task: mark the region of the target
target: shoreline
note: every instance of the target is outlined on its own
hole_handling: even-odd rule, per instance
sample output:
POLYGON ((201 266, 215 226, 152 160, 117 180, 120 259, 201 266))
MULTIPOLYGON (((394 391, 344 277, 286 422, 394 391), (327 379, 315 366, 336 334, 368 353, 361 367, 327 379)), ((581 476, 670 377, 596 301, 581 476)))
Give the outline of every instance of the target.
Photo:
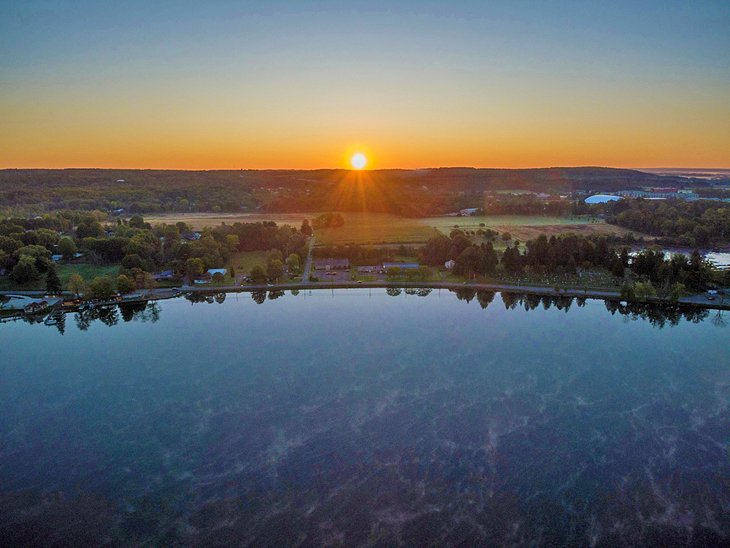
MULTIPOLYGON (((127 299, 121 298, 103 301, 83 301, 85 305, 100 306, 168 299, 178 297, 186 293, 233 293, 263 291, 307 290, 318 289, 386 289, 391 288, 436 289, 488 291, 556 297, 584 298, 642 303, 649 304, 688 307, 697 307, 718 310, 730 310, 730 298, 717 297, 712 301, 704 294, 682 297, 676 301, 665 300, 657 297, 629 300, 622 297, 619 291, 563 288, 559 289, 539 286, 503 284, 441 282, 389 282, 385 281, 367 282, 353 282, 299 282, 237 286, 186 286, 152 289, 142 295, 127 299)), ((0 291, 0 295, 22 295, 32 297, 46 296, 45 292, 41 290, 31 291, 0 291)), ((62 292, 59 296, 74 297, 70 292, 62 292)))

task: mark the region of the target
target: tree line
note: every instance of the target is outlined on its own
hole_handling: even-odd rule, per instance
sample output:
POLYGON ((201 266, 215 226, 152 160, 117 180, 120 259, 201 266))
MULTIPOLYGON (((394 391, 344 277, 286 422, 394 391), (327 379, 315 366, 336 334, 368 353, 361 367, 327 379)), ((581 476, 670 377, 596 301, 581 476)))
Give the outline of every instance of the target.
POLYGON ((617 285, 623 286, 627 296, 643 298, 658 297, 677 299, 686 292, 699 292, 714 284, 730 284, 730 271, 720 273, 695 250, 689 257, 683 254, 666 255, 663 251, 649 248, 632 254, 625 240, 615 236, 582 236, 570 234, 548 237, 543 235, 528 241, 522 247, 519 241, 511 241, 499 257, 491 241, 473 242, 471 238, 459 229, 453 229, 449 236, 441 235, 431 238, 420 251, 422 259, 426 264, 442 266, 452 261, 453 273, 468 278, 531 275, 564 275, 573 276, 582 271, 601 270, 611 274, 617 285))
POLYGON ((665 200, 657 201, 638 199, 640 200, 622 200, 606 204, 607 214, 606 222, 659 237, 662 244, 692 247, 707 247, 726 244, 730 241, 730 203, 705 200, 690 201, 676 200, 665 200))

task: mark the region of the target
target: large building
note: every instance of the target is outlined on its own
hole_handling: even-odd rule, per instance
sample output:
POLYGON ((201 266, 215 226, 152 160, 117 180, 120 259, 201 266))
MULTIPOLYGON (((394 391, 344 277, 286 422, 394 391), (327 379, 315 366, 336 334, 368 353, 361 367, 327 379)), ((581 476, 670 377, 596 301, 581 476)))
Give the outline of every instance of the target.
POLYGON ((327 258, 323 259, 316 259, 312 262, 315 270, 323 270, 327 271, 334 270, 347 270, 350 266, 349 259, 345 258, 327 258))
POLYGON ((585 204, 598 204, 621 200, 620 196, 598 194, 589 197, 585 199, 585 204))

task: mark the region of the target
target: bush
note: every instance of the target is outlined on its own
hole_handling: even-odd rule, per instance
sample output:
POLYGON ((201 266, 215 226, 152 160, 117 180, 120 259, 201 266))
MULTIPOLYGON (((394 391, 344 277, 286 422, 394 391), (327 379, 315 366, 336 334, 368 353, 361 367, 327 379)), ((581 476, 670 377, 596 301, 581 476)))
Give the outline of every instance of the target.
POLYGON ((265 283, 267 278, 266 273, 262 267, 257 265, 252 268, 250 275, 251 280, 255 283, 265 283))
POLYGON ((136 288, 136 283, 126 275, 119 275, 117 279, 117 287, 120 293, 129 293, 133 292, 136 288))
POLYGON ((101 276, 93 279, 89 285, 89 297, 93 299, 106 299, 111 298, 114 294, 114 286, 111 278, 107 276, 101 276))
POLYGON ((649 298, 656 297, 656 291, 653 285, 649 282, 637 282, 634 286, 634 293, 636 298, 640 300, 645 300, 649 298))

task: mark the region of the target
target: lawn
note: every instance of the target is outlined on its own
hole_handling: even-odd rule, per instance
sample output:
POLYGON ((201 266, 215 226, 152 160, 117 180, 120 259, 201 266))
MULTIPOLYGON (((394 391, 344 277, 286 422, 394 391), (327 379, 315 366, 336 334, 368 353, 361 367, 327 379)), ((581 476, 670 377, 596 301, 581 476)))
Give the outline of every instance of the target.
POLYGON ((115 282, 119 271, 119 264, 109 265, 97 265, 85 263, 58 264, 58 274, 63 286, 65 287, 71 275, 78 274, 87 282, 96 277, 103 276, 110 276, 115 282))
POLYGON ((266 251, 252 251, 250 252, 239 252, 232 254, 228 262, 227 269, 232 267, 236 270, 236 274, 249 274, 251 270, 254 266, 258 265, 265 269, 266 267, 266 251))

